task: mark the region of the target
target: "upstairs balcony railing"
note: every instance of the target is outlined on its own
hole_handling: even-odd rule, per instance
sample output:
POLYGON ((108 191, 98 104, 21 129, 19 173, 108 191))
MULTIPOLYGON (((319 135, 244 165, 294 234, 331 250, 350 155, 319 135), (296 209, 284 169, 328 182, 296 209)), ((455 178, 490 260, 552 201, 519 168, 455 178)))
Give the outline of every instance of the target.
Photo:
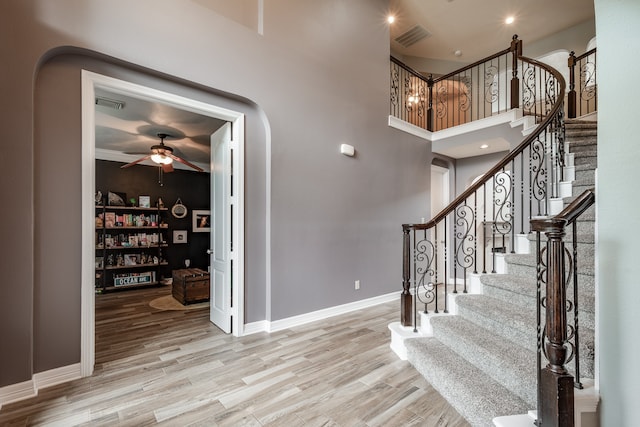
POLYGON ((435 78, 431 76, 426 77, 391 56, 391 89, 390 110, 391 115, 414 125, 430 131, 437 131, 494 115, 519 106, 521 97, 518 71, 519 67, 518 57, 522 54, 522 43, 515 35, 508 48, 489 57, 446 75, 435 78))
POLYGON ((597 111, 597 63, 596 48, 576 57, 575 52, 571 52, 568 60, 569 74, 569 88, 567 105, 568 117, 573 118, 580 117, 597 111))

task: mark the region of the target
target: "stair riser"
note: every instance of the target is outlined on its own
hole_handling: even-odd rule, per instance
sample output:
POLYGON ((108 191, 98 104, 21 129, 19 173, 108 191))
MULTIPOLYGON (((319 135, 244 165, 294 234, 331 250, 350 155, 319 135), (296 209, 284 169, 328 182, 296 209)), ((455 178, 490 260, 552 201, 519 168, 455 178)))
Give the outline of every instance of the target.
MULTIPOLYGON (((526 309, 529 309, 536 304, 535 289, 531 289, 531 294, 525 294, 514 292, 501 288, 488 285, 483 285, 484 294, 491 297, 502 301, 506 304, 511 304, 519 306, 526 309)), ((580 296, 579 305, 579 313, 580 325, 591 329, 595 328, 594 318, 595 310, 595 300, 593 290, 582 289, 578 291, 580 296)), ((567 299, 573 301, 573 293, 572 288, 567 291, 567 299)))
POLYGON ((434 336, 444 344, 451 348, 485 373, 517 395, 530 405, 536 407, 536 373, 535 368, 536 364, 535 351, 529 351, 528 354, 529 363, 526 364, 528 371, 523 371, 519 369, 508 369, 509 367, 505 365, 502 355, 495 355, 476 347, 473 343, 461 338, 457 335, 455 330, 443 327, 434 327, 434 336))
MULTIPOLYGON (((463 306, 458 306, 458 314, 468 320, 486 329, 492 333, 528 350, 534 352, 536 351, 536 329, 535 320, 529 324, 520 322, 519 319, 513 319, 508 323, 506 323, 493 317, 491 313, 480 313, 463 306), (503 324, 510 324, 510 328, 505 328, 503 324)), ((579 318, 580 336, 580 356, 581 376, 586 377, 593 377, 594 369, 594 359, 590 355, 593 349, 594 337, 592 323, 593 315, 590 313, 581 313, 579 318)), ((527 308, 531 310, 531 305, 527 308)), ((523 309, 523 314, 527 311, 523 309)))
POLYGON ((597 138, 597 130, 592 129, 588 129, 582 128, 584 129, 577 130, 569 129, 565 129, 565 137, 567 140, 571 139, 575 139, 591 137, 597 138))
MULTIPOLYGON (((577 246, 577 251, 578 261, 581 263, 590 263, 595 262, 595 245, 592 243, 583 243, 579 242, 577 246)), ((529 253, 535 253, 536 248, 536 244, 535 240, 529 242, 529 253)), ((565 241, 565 248, 572 252, 573 250, 573 244, 569 241, 565 241)), ((546 241, 541 241, 542 246, 546 245, 546 241)))
POLYGON ((586 140, 584 141, 573 141, 569 143, 568 151, 575 154, 575 157, 579 157, 582 153, 587 152, 591 152, 597 151, 597 143, 595 140, 591 141, 586 140))
POLYGON ((585 156, 581 156, 574 158, 574 165, 578 166, 587 165, 594 169, 597 168, 597 157, 594 155, 583 155, 585 156))
MULTIPOLYGON (((518 264, 507 264, 507 273, 515 275, 522 277, 536 277, 536 267, 534 266, 518 264)), ((593 274, 588 274, 578 273, 578 280, 581 287, 594 288, 595 284, 595 279, 593 274)), ((585 271, 593 273, 593 267, 589 269, 585 263, 585 267, 580 271, 585 271)))
POLYGON ((458 306, 458 314, 462 316, 466 319, 510 341, 515 344, 525 348, 531 351, 536 351, 536 328, 535 324, 530 325, 514 322, 509 328, 505 328, 502 323, 475 311, 467 309, 466 307, 458 306))
POLYGON ((575 173, 575 182, 579 184, 577 185, 584 184, 595 185, 595 170, 591 169, 593 170, 576 170, 575 173))

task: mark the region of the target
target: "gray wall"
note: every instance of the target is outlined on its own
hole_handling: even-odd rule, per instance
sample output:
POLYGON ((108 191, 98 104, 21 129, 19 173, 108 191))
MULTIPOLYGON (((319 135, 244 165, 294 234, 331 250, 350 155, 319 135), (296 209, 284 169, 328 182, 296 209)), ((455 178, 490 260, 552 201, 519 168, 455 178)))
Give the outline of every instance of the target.
POLYGON ((487 172, 490 168, 494 166, 509 153, 505 151, 486 155, 459 159, 456 162, 456 171, 455 194, 458 195, 465 191, 471 184, 475 178, 487 172))
POLYGON ((1 143, 0 198, 11 203, 11 209, 2 209, 3 254, 0 263, 3 279, 0 290, 0 386, 30 380, 32 373, 80 362, 80 90, 79 69, 84 68, 246 112, 247 116, 246 204, 246 304, 248 321, 279 319, 399 290, 401 273, 401 224, 428 211, 430 147, 421 140, 388 127, 388 30, 382 21, 388 2, 379 0, 266 1, 264 36, 205 7, 205 2, 110 1, 36 0, 10 0, 0 3, 0 53, 7 59, 0 68, 3 103, 0 107, 4 133, 1 143), (339 143, 354 144, 358 154, 352 159, 338 154, 339 143), (359 292, 352 289, 357 278, 363 284, 359 292), (163 32, 162 22, 171 22, 163 32))
POLYGON ((600 343, 601 426, 638 426, 638 405, 640 397, 640 366, 638 359, 640 352, 640 268, 637 232, 640 228, 640 204, 637 187, 640 177, 640 147, 637 128, 637 110, 628 107, 636 105, 638 93, 634 88, 640 63, 640 33, 637 26, 640 21, 640 3, 636 0, 595 0, 598 40, 598 172, 597 195, 597 221, 598 246, 597 277, 599 282, 598 321, 600 343))

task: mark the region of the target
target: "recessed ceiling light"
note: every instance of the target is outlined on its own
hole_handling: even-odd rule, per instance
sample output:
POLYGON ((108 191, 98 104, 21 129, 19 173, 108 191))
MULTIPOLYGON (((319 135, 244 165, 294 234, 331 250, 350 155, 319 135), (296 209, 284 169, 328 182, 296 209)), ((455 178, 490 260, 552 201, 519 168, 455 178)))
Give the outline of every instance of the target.
POLYGON ((489 145, 487 144, 482 144, 480 147, 480 149, 485 149, 489 148, 489 145))
POLYGON ((514 16, 510 16, 505 19, 505 23, 509 25, 513 23, 515 20, 514 16))
POLYGON ((387 22, 390 24, 394 23, 395 21, 395 17, 393 15, 389 15, 387 18, 387 22))

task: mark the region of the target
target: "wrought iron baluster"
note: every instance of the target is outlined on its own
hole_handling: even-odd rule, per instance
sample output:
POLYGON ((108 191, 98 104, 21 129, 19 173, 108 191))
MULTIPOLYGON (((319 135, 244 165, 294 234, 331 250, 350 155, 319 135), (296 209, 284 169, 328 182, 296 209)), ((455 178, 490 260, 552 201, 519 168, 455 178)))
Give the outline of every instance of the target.
POLYGON ((454 209, 453 228, 453 237, 454 251, 452 260, 453 278, 453 293, 456 294, 457 292, 457 272, 458 268, 457 263, 458 238, 457 225, 458 224, 456 211, 454 209))
POLYGON ((477 233, 478 229, 477 224, 477 190, 474 194, 474 200, 473 215, 476 226, 473 227, 474 236, 473 257, 474 257, 473 264, 474 268, 473 273, 477 275, 477 244, 478 238, 477 233))
POLYGON ((575 350, 574 348, 575 356, 575 387, 579 389, 583 389, 583 386, 581 382, 580 369, 579 322, 579 317, 578 272, 578 251, 577 228, 575 220, 572 225, 573 253, 573 296, 574 302, 573 306, 574 314, 574 340, 575 350))
POLYGON ((515 159, 511 162, 510 180, 511 186, 510 193, 511 197, 510 206, 510 213, 509 218, 511 222, 511 227, 510 225, 511 233, 511 240, 510 244, 511 248, 511 253, 515 253, 515 217, 513 213, 515 206, 515 184, 514 180, 515 168, 515 159))
POLYGON ((414 228, 413 233, 413 249, 414 247, 413 253, 414 257, 413 258, 413 279, 414 277, 413 284, 414 284, 413 289, 413 301, 414 305, 413 310, 413 316, 412 323, 414 327, 414 332, 417 332, 417 314, 418 292, 418 287, 417 264, 417 247, 416 249, 417 242, 416 235, 416 231, 414 228))
POLYGON ((493 215, 491 227, 492 235, 492 243, 491 247, 492 261, 492 269, 491 273, 496 273, 496 250, 495 252, 496 244, 496 231, 497 233, 496 226, 495 217, 496 195, 496 174, 492 178, 493 182, 492 189, 492 203, 493 215))
POLYGON ((439 281, 438 283, 439 276, 438 271, 439 267, 438 256, 438 243, 439 245, 438 236, 438 228, 439 224, 436 224, 433 229, 434 231, 434 263, 435 275, 434 279, 435 289, 435 312, 438 313, 439 307, 439 300, 438 289, 439 281))
POLYGON ((447 217, 445 216, 443 221, 444 223, 444 269, 445 267, 444 276, 444 280, 443 278, 444 285, 445 313, 448 313, 448 297, 447 299, 448 291, 448 276, 450 269, 447 263, 448 253, 448 248, 447 244, 448 242, 448 238, 447 217))
POLYGON ((520 219, 521 223, 521 234, 525 234, 524 231, 525 218, 524 217, 526 211, 524 199, 525 192, 524 185, 524 154, 522 153, 519 155, 520 159, 520 209, 521 215, 520 219))
POLYGON ((487 242, 486 233, 486 215, 487 211, 486 196, 486 183, 484 183, 482 187, 483 197, 483 240, 482 244, 483 258, 483 269, 482 273, 486 275, 486 246, 487 242))

